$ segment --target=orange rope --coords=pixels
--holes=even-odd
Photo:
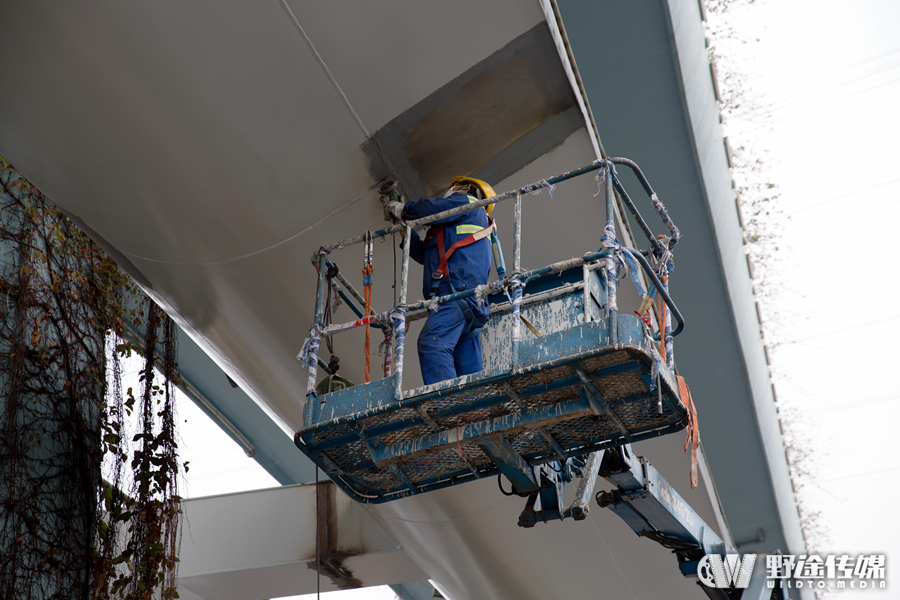
[[[696,408],[693,402],[691,393],[683,377],[677,376],[681,399],[686,409],[688,423],[687,430],[687,437],[685,441],[684,448],[685,453],[690,447],[691,453],[690,483],[692,489],[696,488],[698,484],[698,458],[697,451],[699,447],[699,429]]]
[[[364,346],[365,360],[365,370],[364,368],[365,383],[370,382],[370,326],[367,322],[365,326],[365,342]],[[369,316],[371,311],[372,295],[372,284],[364,285],[364,297],[365,303],[364,316]],[[368,264],[363,267],[362,273],[365,279],[371,280],[371,276],[374,272],[374,268],[372,264]]]

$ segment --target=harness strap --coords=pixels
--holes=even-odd
[[[444,225],[438,225],[431,227],[426,237],[426,240],[435,236],[438,249],[439,257],[439,264],[432,276],[433,281],[432,286],[432,292],[435,296],[440,280],[447,276],[449,281],[449,273],[448,262],[453,253],[459,248],[470,245],[488,237],[495,229],[495,222],[488,216],[488,226],[459,240],[448,249],[445,249]]]
[[[451,288],[452,294],[456,292],[451,282],[448,264],[449,259],[458,248],[467,246],[486,238],[496,231],[495,221],[488,216],[488,226],[480,229],[459,240],[449,248],[445,248],[444,225],[435,225],[431,227],[426,235],[425,244],[432,237],[436,238],[439,257],[439,264],[432,277],[431,297],[436,297],[440,281],[446,277]],[[456,301],[463,314],[466,323],[465,328],[460,338],[460,342],[472,339],[479,335],[484,326],[476,321],[471,306],[463,298]],[[456,226],[458,233],[460,226]],[[472,225],[463,225],[468,228]]]

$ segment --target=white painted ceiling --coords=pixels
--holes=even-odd
[[[435,3],[409,2],[271,2],[24,3],[5,8],[0,47],[11,60],[6,81],[18,83],[0,97],[0,151],[67,212],[77,217],[129,262],[176,317],[240,381],[293,428],[297,425],[304,378],[294,358],[311,320],[314,278],[308,258],[318,245],[383,225],[363,144],[379,128],[543,20],[538,3],[516,1]],[[376,278],[388,282],[386,253],[379,253]],[[361,256],[342,260],[349,276],[360,269]]]

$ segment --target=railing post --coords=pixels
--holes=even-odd
[[[522,287],[519,275],[521,268],[521,234],[522,202],[521,193],[517,193],[515,202],[514,223],[513,271],[510,281],[513,286],[511,301],[513,306],[512,319],[513,319],[511,336],[512,350],[511,366],[510,371],[514,371],[517,367],[519,362],[520,316],[520,306],[522,295]]]
[[[609,290],[607,268],[606,270],[605,266],[598,269],[598,274],[599,272],[602,287],[607,293],[606,301],[604,304],[605,318],[609,319],[608,318],[609,314]],[[605,261],[605,257],[603,260]]]
[[[520,271],[521,267],[521,217],[522,201],[521,194],[517,194],[515,203],[514,224],[514,235],[513,258],[514,264],[513,268],[514,272]]]
[[[405,330],[406,324],[405,317],[399,321],[399,326],[403,331],[396,331],[394,336],[397,344],[397,350],[395,354],[394,397],[397,402],[402,401],[402,380],[406,338],[405,337]],[[399,307],[404,307],[407,301],[408,283],[409,265],[411,241],[411,227],[406,226],[405,231],[401,266]]]
[[[586,323],[590,322],[590,310],[591,306],[590,303],[591,299],[590,282],[590,271],[587,263],[582,266],[583,274],[583,306],[584,318],[583,322]]]
[[[615,345],[618,341],[617,328],[617,311],[614,307],[616,306],[616,264],[617,258],[614,253],[611,257],[607,257],[606,261],[607,267],[607,290],[608,320],[607,325],[610,345]],[[606,205],[607,223],[612,223],[613,228],[615,227],[614,218],[614,200],[613,181],[614,173],[612,163],[607,162],[606,185]]]
[[[308,352],[306,360],[309,371],[306,397],[307,401],[304,411],[304,420],[307,426],[311,425],[314,416],[316,395],[314,389],[318,364],[318,351],[320,340],[317,333],[323,324],[324,316],[324,294],[326,282],[326,266],[327,256],[325,252],[319,252],[317,266],[318,272],[315,314],[315,325],[308,339]]]

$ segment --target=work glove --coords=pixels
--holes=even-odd
[[[402,216],[404,207],[404,203],[399,202],[395,201],[389,201],[385,203],[385,207],[388,213],[396,220],[402,220]]]

